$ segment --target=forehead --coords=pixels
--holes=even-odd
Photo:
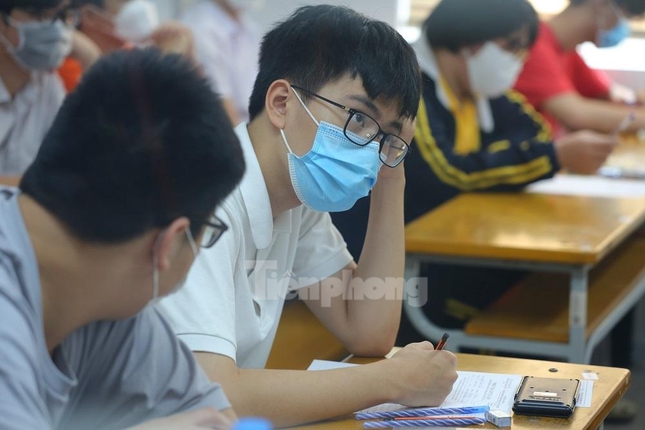
[[[400,103],[396,100],[387,100],[382,97],[374,99],[369,97],[363,85],[361,77],[352,78],[349,74],[342,77],[323,86],[318,93],[350,108],[356,109],[368,114],[380,122],[383,129],[389,123],[403,121],[400,114],[401,108]]]
[[[504,40],[513,41],[517,42],[523,46],[528,46],[530,39],[530,34],[528,25],[523,27],[504,37],[501,38]]]

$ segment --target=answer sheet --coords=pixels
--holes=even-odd
[[[457,371],[458,377],[449,396],[439,407],[456,407],[489,405],[492,410],[498,410],[511,413],[515,394],[518,390],[523,375],[487,373],[463,371]],[[593,394],[593,380],[581,380],[577,400],[577,407],[591,407],[591,401]],[[307,370],[329,370],[357,366],[356,364],[319,360],[314,360]],[[357,412],[380,412],[407,408],[401,404],[387,403]]]
[[[645,180],[615,179],[592,175],[590,176],[567,174],[559,174],[552,178],[537,182],[526,187],[526,191],[530,193],[595,197],[618,198],[638,198],[645,197]]]
[[[449,396],[440,407],[455,407],[488,405],[494,410],[511,412],[514,396],[522,380],[522,375],[485,373],[458,371],[458,377]],[[343,363],[320,360],[314,360],[308,370],[327,370],[355,366],[355,364]],[[404,406],[396,404],[383,404],[360,412],[377,412],[404,408]]]

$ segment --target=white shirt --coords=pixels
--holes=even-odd
[[[189,8],[185,13],[182,20],[194,33],[198,58],[215,92],[219,93],[223,97],[232,101],[241,121],[249,121],[248,109],[249,101],[258,71],[258,62],[261,36],[253,23],[242,14],[239,22],[233,19],[217,4],[211,0],[202,0]]]
[[[61,81],[56,73],[48,72],[32,72],[32,77],[26,86],[18,91],[12,98],[4,84],[0,78],[0,175],[21,175],[33,161],[36,155],[44,137],[52,124],[65,96],[65,91]]]
[[[184,286],[179,292],[161,301],[159,307],[169,320],[178,336],[194,351],[203,351],[224,355],[234,359],[240,368],[263,368],[269,355],[286,297],[290,290],[308,286],[338,272],[353,260],[341,235],[333,225],[328,213],[315,212],[303,206],[292,209],[273,219],[268,191],[247,131],[246,124],[242,123],[235,129],[244,150],[247,171],[241,184],[225,201],[218,210],[218,215],[230,228],[211,249],[201,249]]]

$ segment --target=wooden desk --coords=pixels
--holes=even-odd
[[[468,335],[460,330],[446,330],[431,323],[424,314],[417,299],[410,296],[404,302],[406,312],[417,329],[430,339],[439,339],[445,330],[451,334],[451,347],[487,348],[556,357],[564,357],[573,362],[588,362],[594,347],[645,292],[645,278],[638,285],[587,339],[586,333],[587,311],[588,272],[644,223],[645,219],[645,199],[619,199],[531,194],[483,194],[462,194],[406,227],[406,279],[418,276],[421,263],[426,261],[450,264],[507,268],[546,272],[559,272],[570,274],[569,327],[569,343],[560,343]]]
[[[598,374],[599,380],[595,382],[591,408],[578,408],[570,419],[545,418],[540,417],[513,416],[512,430],[556,428],[573,430],[588,429],[595,429],[599,427],[617,401],[623,396],[630,384],[630,370],[597,366],[497,357],[462,354],[458,354],[458,370],[498,373],[509,373],[544,377],[575,378],[580,379],[583,371],[590,370]],[[349,416],[339,419],[306,426],[298,427],[298,429],[327,430],[362,430],[362,423]],[[483,428],[496,429],[491,423],[484,426],[470,426],[474,428]],[[352,362],[363,364],[371,360],[353,359]],[[549,372],[551,368],[559,369],[557,373]]]
[[[641,140],[634,134],[623,135],[621,139],[623,143],[615,149],[606,162],[606,166],[622,168],[631,171],[645,171],[645,141]]]

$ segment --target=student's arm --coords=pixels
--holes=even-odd
[[[90,324],[71,334],[63,344],[63,351],[71,363],[75,363],[80,385],[70,401],[71,409],[66,415],[66,420],[60,423],[59,428],[128,428],[148,421],[207,408],[221,411],[221,415],[205,413],[206,418],[213,416],[224,421],[236,418],[221,385],[211,382],[197,362],[191,350],[177,338],[169,325],[155,308],[147,307],[134,317],[121,321],[107,321]],[[175,418],[182,423],[189,423],[191,419],[201,415],[187,415]]]
[[[80,62],[83,71],[88,70],[102,55],[101,49],[96,44],[96,43],[82,32],[75,29],[72,36],[72,50],[69,56]]]
[[[430,179],[436,178],[441,185],[455,194],[464,191],[495,190],[511,191],[520,189],[531,182],[550,177],[560,169],[553,145],[549,128],[530,105],[506,97],[496,101],[493,106],[496,131],[493,137],[488,136],[488,142],[483,142],[480,150],[464,155],[455,153],[452,137],[445,132],[433,113],[432,106],[421,105],[415,136],[415,149],[425,163],[426,172]],[[437,183],[433,180],[427,183]],[[428,188],[429,193],[434,191]]]
[[[604,133],[612,133],[632,111],[635,115],[635,120],[626,131],[636,131],[645,127],[645,108],[625,106],[607,101],[586,98],[574,93],[566,93],[548,99],[542,104],[542,108],[568,129],[573,130],[589,129]]]
[[[213,409],[204,408],[199,410],[177,414],[169,417],[152,420],[127,430],[190,430],[205,429],[228,430],[231,428],[234,420],[222,413]]]
[[[399,327],[402,305],[405,260],[404,239],[404,215],[403,204],[405,179],[403,163],[393,169],[382,165],[376,184],[371,193],[366,236],[358,264],[352,262],[340,271],[304,288],[306,293],[299,296],[321,322],[338,338],[351,353],[364,356],[383,356],[393,347]],[[408,120],[400,136],[409,143],[414,135],[414,123]],[[331,234],[337,233],[335,227],[330,225]]]
[[[260,416],[268,418],[277,427],[292,426],[334,417],[386,402],[396,402],[411,406],[428,406],[441,404],[450,391],[456,378],[456,357],[448,351],[434,351],[431,343],[410,344],[390,359],[367,365],[328,371],[308,371],[253,369],[239,369],[231,358],[221,355],[209,353],[196,353],[196,357],[208,375],[221,383],[239,416]]]

